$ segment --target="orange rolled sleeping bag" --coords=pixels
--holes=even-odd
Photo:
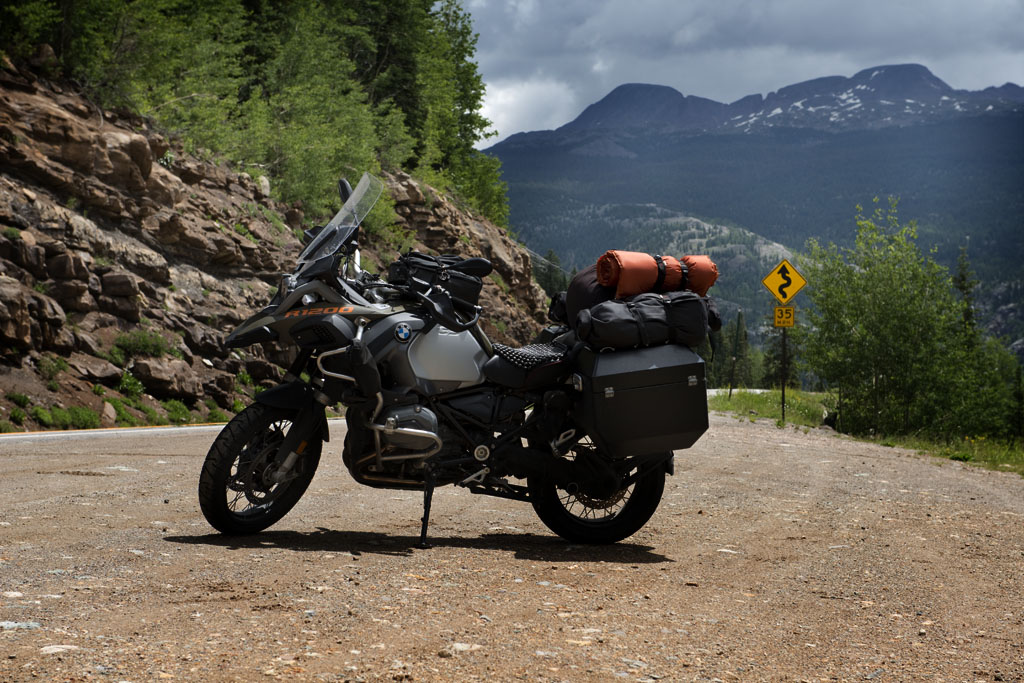
[[[706,255],[687,255],[681,258],[687,269],[687,280],[685,287],[701,296],[706,296],[708,290],[716,281],[718,277],[718,270],[716,264]]]
[[[655,291],[659,292],[672,291],[682,288],[686,283],[683,267],[678,260],[670,256],[656,257],[646,253],[615,250],[609,250],[597,260],[596,275],[599,284],[610,287],[616,287],[615,297],[619,299],[641,293]]]

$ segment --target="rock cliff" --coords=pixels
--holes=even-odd
[[[281,372],[262,348],[230,353],[220,343],[232,327],[266,302],[281,272],[290,271],[301,245],[302,212],[271,200],[269,183],[190,153],[145,120],[127,113],[101,110],[73,89],[17,69],[8,62],[0,66],[0,389],[0,429],[37,429],[52,426],[88,426],[122,424],[222,419],[245,404],[261,384],[271,384]],[[454,202],[403,174],[385,177],[401,227],[410,230],[420,250],[488,257],[496,266],[482,293],[487,332],[494,340],[524,343],[539,329],[545,296],[532,280],[528,254],[502,230],[457,207]],[[370,246],[363,256],[383,269],[396,255]]]

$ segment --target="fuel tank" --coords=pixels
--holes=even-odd
[[[387,365],[392,380],[398,385],[394,388],[408,387],[424,395],[433,395],[477,385],[483,382],[482,366],[489,357],[470,331],[456,332],[436,324],[431,324],[414,314],[402,312],[375,323],[367,332],[366,339],[377,363]]]

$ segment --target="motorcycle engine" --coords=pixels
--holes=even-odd
[[[436,436],[438,431],[438,423],[437,416],[429,409],[421,405],[397,406],[384,412],[378,420],[386,425],[390,420],[394,420],[394,426],[401,429],[412,429],[426,432]],[[382,436],[383,443],[391,448],[415,451],[426,450],[435,446],[436,442],[431,437],[397,433],[389,434],[385,432]]]

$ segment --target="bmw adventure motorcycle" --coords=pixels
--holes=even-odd
[[[382,181],[365,174],[354,190],[343,180],[338,184],[344,205],[326,226],[312,232],[292,274],[284,275],[270,303],[234,330],[224,343],[232,349],[270,341],[294,349],[295,359],[279,385],[261,393],[223,428],[206,456],[197,489],[202,512],[212,526],[227,535],[259,532],[281,519],[307,490],[330,436],[326,408],[343,404],[347,426],[341,458],[356,482],[377,488],[423,490],[424,504],[419,545],[425,547],[432,494],[436,486],[455,484],[475,493],[529,502],[547,528],[574,543],[611,544],[634,534],[652,517],[663,495],[666,475],[673,474],[673,450],[691,446],[708,427],[704,363],[689,347],[673,344],[603,352],[577,340],[569,328],[550,328],[532,344],[517,349],[489,341],[479,325],[478,295],[492,264],[483,258],[433,257],[412,251],[396,260],[383,280],[359,267],[358,228],[383,190]]]

